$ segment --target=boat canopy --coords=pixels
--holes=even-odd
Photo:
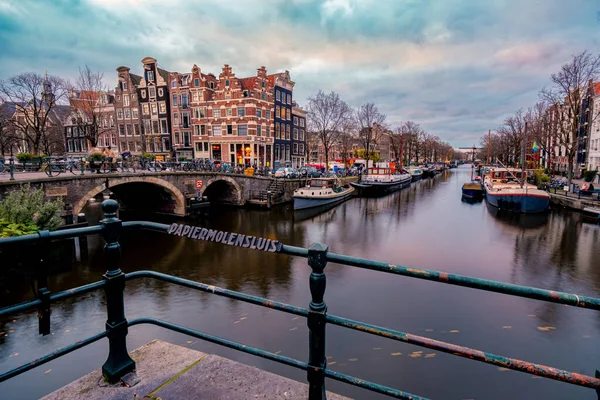
[[[334,180],[330,179],[311,179],[310,182],[310,187],[332,187],[334,183]]]
[[[368,168],[368,174],[371,175],[388,175],[392,174],[392,169],[390,168],[379,168],[375,167],[377,168]]]

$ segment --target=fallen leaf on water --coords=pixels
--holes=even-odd
[[[425,329],[426,332],[432,332],[435,330],[431,329]]]
[[[403,354],[400,352],[393,352],[395,353],[390,353],[391,356],[399,356]]]
[[[502,367],[499,367],[498,370],[501,371],[509,371],[510,369]]]
[[[529,317],[536,317],[536,315],[534,314],[528,314]]]
[[[242,317],[241,316],[240,321],[243,320],[247,319],[247,317]]]
[[[193,341],[189,340],[185,342],[188,344],[191,344],[192,342]]]
[[[293,318],[292,317],[292,321],[296,320],[300,318],[301,317],[297,316]]]
[[[542,379],[542,377],[533,375],[530,377],[533,379]]]
[[[46,371],[45,370],[44,374],[47,374],[53,370],[51,369],[50,369]]]
[[[10,333],[14,333],[14,330],[12,329],[9,330]]]
[[[557,328],[550,326],[541,326],[536,328],[541,331],[546,331],[546,332],[551,330],[555,330]]]
[[[17,352],[12,355],[17,356],[20,354]]]
[[[375,347],[375,348],[372,349],[374,350],[379,350],[383,349],[379,347]]]
[[[412,354],[421,354],[424,352],[422,351],[416,351],[412,352]]]
[[[413,353],[409,354],[409,357],[413,358],[417,358],[421,357],[421,354],[417,353]]]
[[[335,361],[331,362],[329,362],[328,365],[334,365],[338,363]]]
[[[450,333],[457,333],[460,331],[458,330],[450,330]]]
[[[283,351],[278,351],[274,353],[277,355],[279,354]]]
[[[65,332],[68,333],[70,332],[70,329],[66,329]]]
[[[349,361],[353,362],[358,361],[358,358],[353,358],[349,359]]]
[[[436,354],[434,353],[428,353],[430,354],[426,354],[425,357],[426,358],[432,358],[436,356]]]
[[[333,356],[326,356],[327,359],[329,359],[333,358]]]
[[[512,326],[502,326],[503,329],[512,329]]]
[[[299,329],[296,327],[292,328],[289,330],[292,331]]]
[[[237,320],[239,321],[234,321],[234,324],[237,324],[241,321]]]

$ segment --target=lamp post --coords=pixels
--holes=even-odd
[[[14,175],[14,161],[12,143],[11,145],[11,149],[10,164],[9,168],[10,172],[10,178],[9,180],[13,181],[15,180]]]

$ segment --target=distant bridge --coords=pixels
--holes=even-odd
[[[66,204],[71,204],[74,216],[81,212],[89,200],[106,191],[113,192],[124,207],[140,208],[171,213],[182,216],[186,215],[186,197],[194,197],[199,193],[213,203],[241,206],[245,204],[253,191],[267,190],[274,178],[230,174],[203,172],[141,172],[136,173],[121,173],[78,175],[34,179],[27,181],[0,181],[0,198],[4,197],[8,192],[19,189],[20,185],[28,183],[34,188],[43,188],[48,197],[61,197]],[[300,185],[301,180],[286,180],[284,186],[284,200],[291,200],[293,191]]]

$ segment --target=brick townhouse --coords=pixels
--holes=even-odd
[[[306,120],[307,112],[300,107],[293,101],[292,116],[292,123],[293,127],[292,136],[291,162],[293,168],[299,168],[303,166],[307,163],[306,154]]]
[[[137,88],[141,80],[141,76],[131,73],[129,68],[125,66],[121,66],[117,68],[118,77],[117,84],[114,93],[115,97],[114,102],[115,115],[117,127],[119,153],[129,151],[133,154],[141,154],[144,148],[143,139],[141,129],[142,125]]]
[[[274,168],[283,167],[292,167],[292,131],[293,127],[292,118],[292,94],[295,83],[290,78],[289,71],[282,73],[268,75],[270,84],[273,88],[274,94],[274,108],[275,112],[274,117]]]

